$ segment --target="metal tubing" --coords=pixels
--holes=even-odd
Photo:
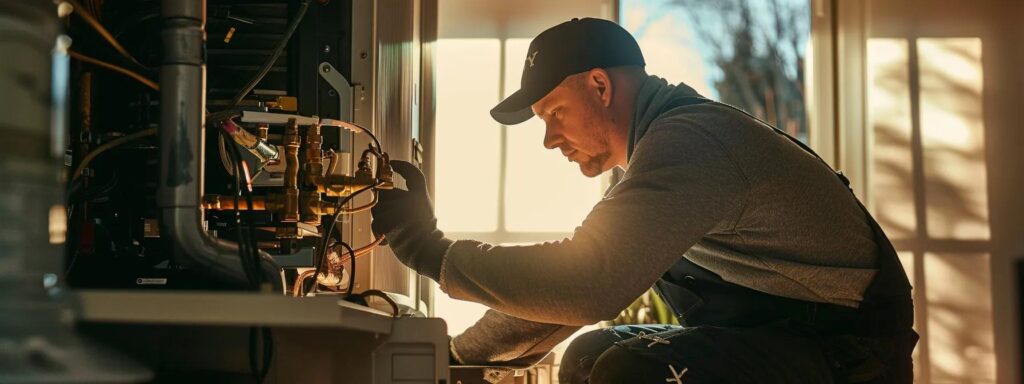
[[[203,62],[203,45],[205,22],[205,0],[163,0],[162,5],[164,60],[160,68],[161,96],[160,145],[161,158],[158,203],[162,211],[163,233],[169,234],[176,247],[176,261],[184,265],[198,268],[215,278],[241,288],[248,284],[238,253],[238,244],[215,238],[205,231],[201,197],[204,177],[204,142],[205,66]],[[271,282],[276,291],[283,291],[283,283],[279,268],[267,252],[259,251],[264,280]]]

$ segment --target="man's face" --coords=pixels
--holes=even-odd
[[[612,160],[609,136],[614,127],[610,112],[601,102],[599,91],[588,85],[582,75],[575,75],[566,78],[562,83],[543,98],[532,105],[533,112],[545,122],[546,128],[543,145],[549,149],[559,149],[568,160],[578,164],[582,173],[588,177],[594,177],[615,166]]]

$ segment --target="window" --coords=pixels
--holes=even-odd
[[[466,39],[441,39],[438,43],[435,202],[439,228],[452,238],[470,239],[499,244],[519,244],[558,240],[569,236],[599,200],[608,184],[608,177],[586,178],[556,150],[543,148],[544,124],[536,118],[512,127],[501,126],[489,116],[489,110],[507,95],[519,89],[520,77],[530,38],[470,38]],[[486,308],[475,303],[454,300],[439,292],[435,293],[435,311],[447,320],[450,334],[459,334],[482,316]]]
[[[620,0],[621,24],[636,37],[646,58],[648,73],[666,78],[670,83],[685,82],[704,96],[736,106],[806,142],[809,130],[805,99],[805,60],[810,34],[810,7],[807,0]]]
[[[567,162],[558,151],[545,149],[542,144],[544,129],[543,122],[536,118],[512,127],[501,126],[489,116],[489,110],[503,98],[519,89],[520,77],[530,38],[508,39],[441,39],[438,44],[438,97],[436,171],[436,204],[439,227],[452,238],[467,238],[495,243],[528,243],[559,239],[570,235],[604,193],[605,178],[585,178],[575,164]]]

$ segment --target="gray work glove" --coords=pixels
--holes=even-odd
[[[394,253],[400,261],[420,274],[439,282],[443,258],[453,241],[444,237],[443,231],[438,230],[431,202],[426,189],[425,175],[415,166],[405,161],[393,160],[390,163],[394,171],[406,179],[408,190],[393,189],[378,191],[378,203],[372,209],[372,229],[375,234],[386,235],[387,241]]]

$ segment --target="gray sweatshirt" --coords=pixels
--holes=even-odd
[[[683,257],[721,276],[724,280],[766,293],[797,299],[856,307],[875,273],[876,245],[866,218],[849,191],[824,164],[766,126],[725,104],[711,103],[669,108],[675,98],[698,96],[691,87],[669,85],[663,79],[650,76],[638,91],[625,175],[594,208],[569,239],[526,246],[499,246],[468,240],[457,241],[447,250],[441,270],[440,287],[453,298],[481,303],[493,308],[475,325],[453,340],[455,355],[465,363],[524,363],[540,357],[580,326],[612,318],[653,285],[662,274]]]

